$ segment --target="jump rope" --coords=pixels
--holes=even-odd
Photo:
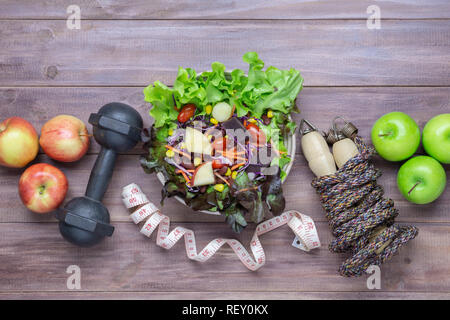
[[[383,188],[377,184],[377,180],[381,175],[381,171],[373,166],[370,160],[375,153],[374,149],[366,145],[361,137],[357,135],[358,129],[351,123],[340,117],[333,119],[332,127],[327,134],[321,134],[315,126],[303,118],[300,124],[301,142],[304,155],[308,162],[310,168],[316,176],[312,181],[311,185],[320,196],[320,200],[335,239],[329,245],[330,251],[342,253],[348,252],[352,255],[343,262],[339,269],[339,273],[344,277],[361,276],[370,265],[380,265],[391,258],[403,245],[417,236],[419,230],[414,226],[401,226],[394,223],[398,213],[392,199],[383,197],[384,193]],[[345,124],[339,129],[337,123],[341,119]],[[329,148],[328,143],[332,145],[332,154]]]

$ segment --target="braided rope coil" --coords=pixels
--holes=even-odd
[[[394,201],[383,197],[383,189],[375,182],[382,174],[370,161],[371,156],[375,153],[374,149],[366,146],[361,137],[355,136],[354,141],[360,153],[346,162],[343,167],[333,174],[314,178],[311,183],[320,196],[320,200],[324,209],[335,239],[328,245],[331,252],[351,252],[352,256],[343,262],[339,269],[340,275],[349,277],[360,276],[371,265],[379,265],[390,259],[403,245],[417,236],[419,230],[413,226],[401,226],[393,223],[398,214],[398,210],[394,208]]]

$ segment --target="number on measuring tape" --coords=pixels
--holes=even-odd
[[[249,253],[241,243],[233,239],[219,238],[214,240],[209,243],[197,254],[195,243],[195,236],[192,230],[181,227],[177,227],[169,233],[170,218],[162,214],[154,204],[148,201],[148,199],[142,192],[139,186],[135,184],[131,184],[123,188],[122,195],[122,199],[124,204],[127,209],[135,208],[141,205],[145,205],[133,212],[130,216],[133,222],[137,224],[148,217],[140,232],[149,238],[156,228],[158,229],[156,244],[166,249],[170,249],[175,243],[183,237],[185,238],[186,253],[189,259],[201,262],[209,260],[224,244],[228,244],[233,250],[242,263],[250,270],[254,271],[257,270],[265,264],[265,253],[258,237],[279,227],[285,224],[289,226],[296,236],[293,246],[302,250],[307,251],[320,247],[320,243],[313,220],[309,217],[297,211],[292,210],[283,213],[279,216],[268,220],[258,225],[250,243],[254,258],[254,260]]]

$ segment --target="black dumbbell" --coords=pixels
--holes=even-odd
[[[93,134],[95,139],[102,147],[90,176],[85,196],[74,198],[56,212],[56,216],[59,221],[59,228],[63,237],[70,242],[79,246],[89,247],[98,243],[106,236],[112,236],[114,228],[110,223],[110,218],[108,210],[101,202],[111,179],[118,154],[133,148],[141,139],[141,133],[143,126],[143,119],[136,110],[126,104],[114,102],[105,105],[96,113],[90,115],[89,121],[93,126]]]

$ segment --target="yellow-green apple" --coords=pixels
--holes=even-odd
[[[407,200],[417,204],[427,204],[437,199],[441,195],[445,188],[446,184],[446,174],[444,169],[440,163],[432,157],[426,156],[418,156],[410,159],[400,167],[397,178],[397,183],[400,191]]]
[[[372,128],[371,135],[372,142],[379,155],[385,159],[391,161],[402,161],[412,156],[416,151],[420,143],[420,130],[416,122],[408,115],[402,112],[391,112],[380,117],[374,124]]]
[[[68,188],[68,182],[66,177],[62,171],[52,165],[44,163],[39,163],[31,166],[24,171],[19,181],[19,194],[25,206],[30,210],[37,213],[48,213],[58,208],[65,198]]]
[[[201,186],[205,185],[214,184],[215,180],[215,177],[212,165],[212,162],[206,162],[197,167],[193,175],[192,179],[191,186]]]
[[[185,132],[185,136],[184,141],[185,142],[187,151],[190,152],[201,154],[211,155],[212,151],[212,146],[210,140],[200,131],[191,127],[187,127]]]
[[[442,163],[450,164],[450,113],[445,114],[441,114],[434,117],[428,121],[424,128],[422,136],[424,149],[431,156]]]
[[[41,136],[39,142],[44,152],[52,159],[63,162],[73,162],[78,160],[84,156],[88,150],[89,146],[89,135],[85,124],[79,119],[73,116],[67,115],[60,115],[51,119],[45,123],[41,130]]]
[[[36,157],[39,150],[39,145],[37,132],[29,122],[19,117],[13,117],[7,119],[0,124],[0,165],[13,168],[20,168],[24,167]]]
[[[212,117],[219,121],[219,122],[223,122],[229,119],[232,115],[234,111],[234,108],[226,102],[219,102],[213,107],[212,112]]]

